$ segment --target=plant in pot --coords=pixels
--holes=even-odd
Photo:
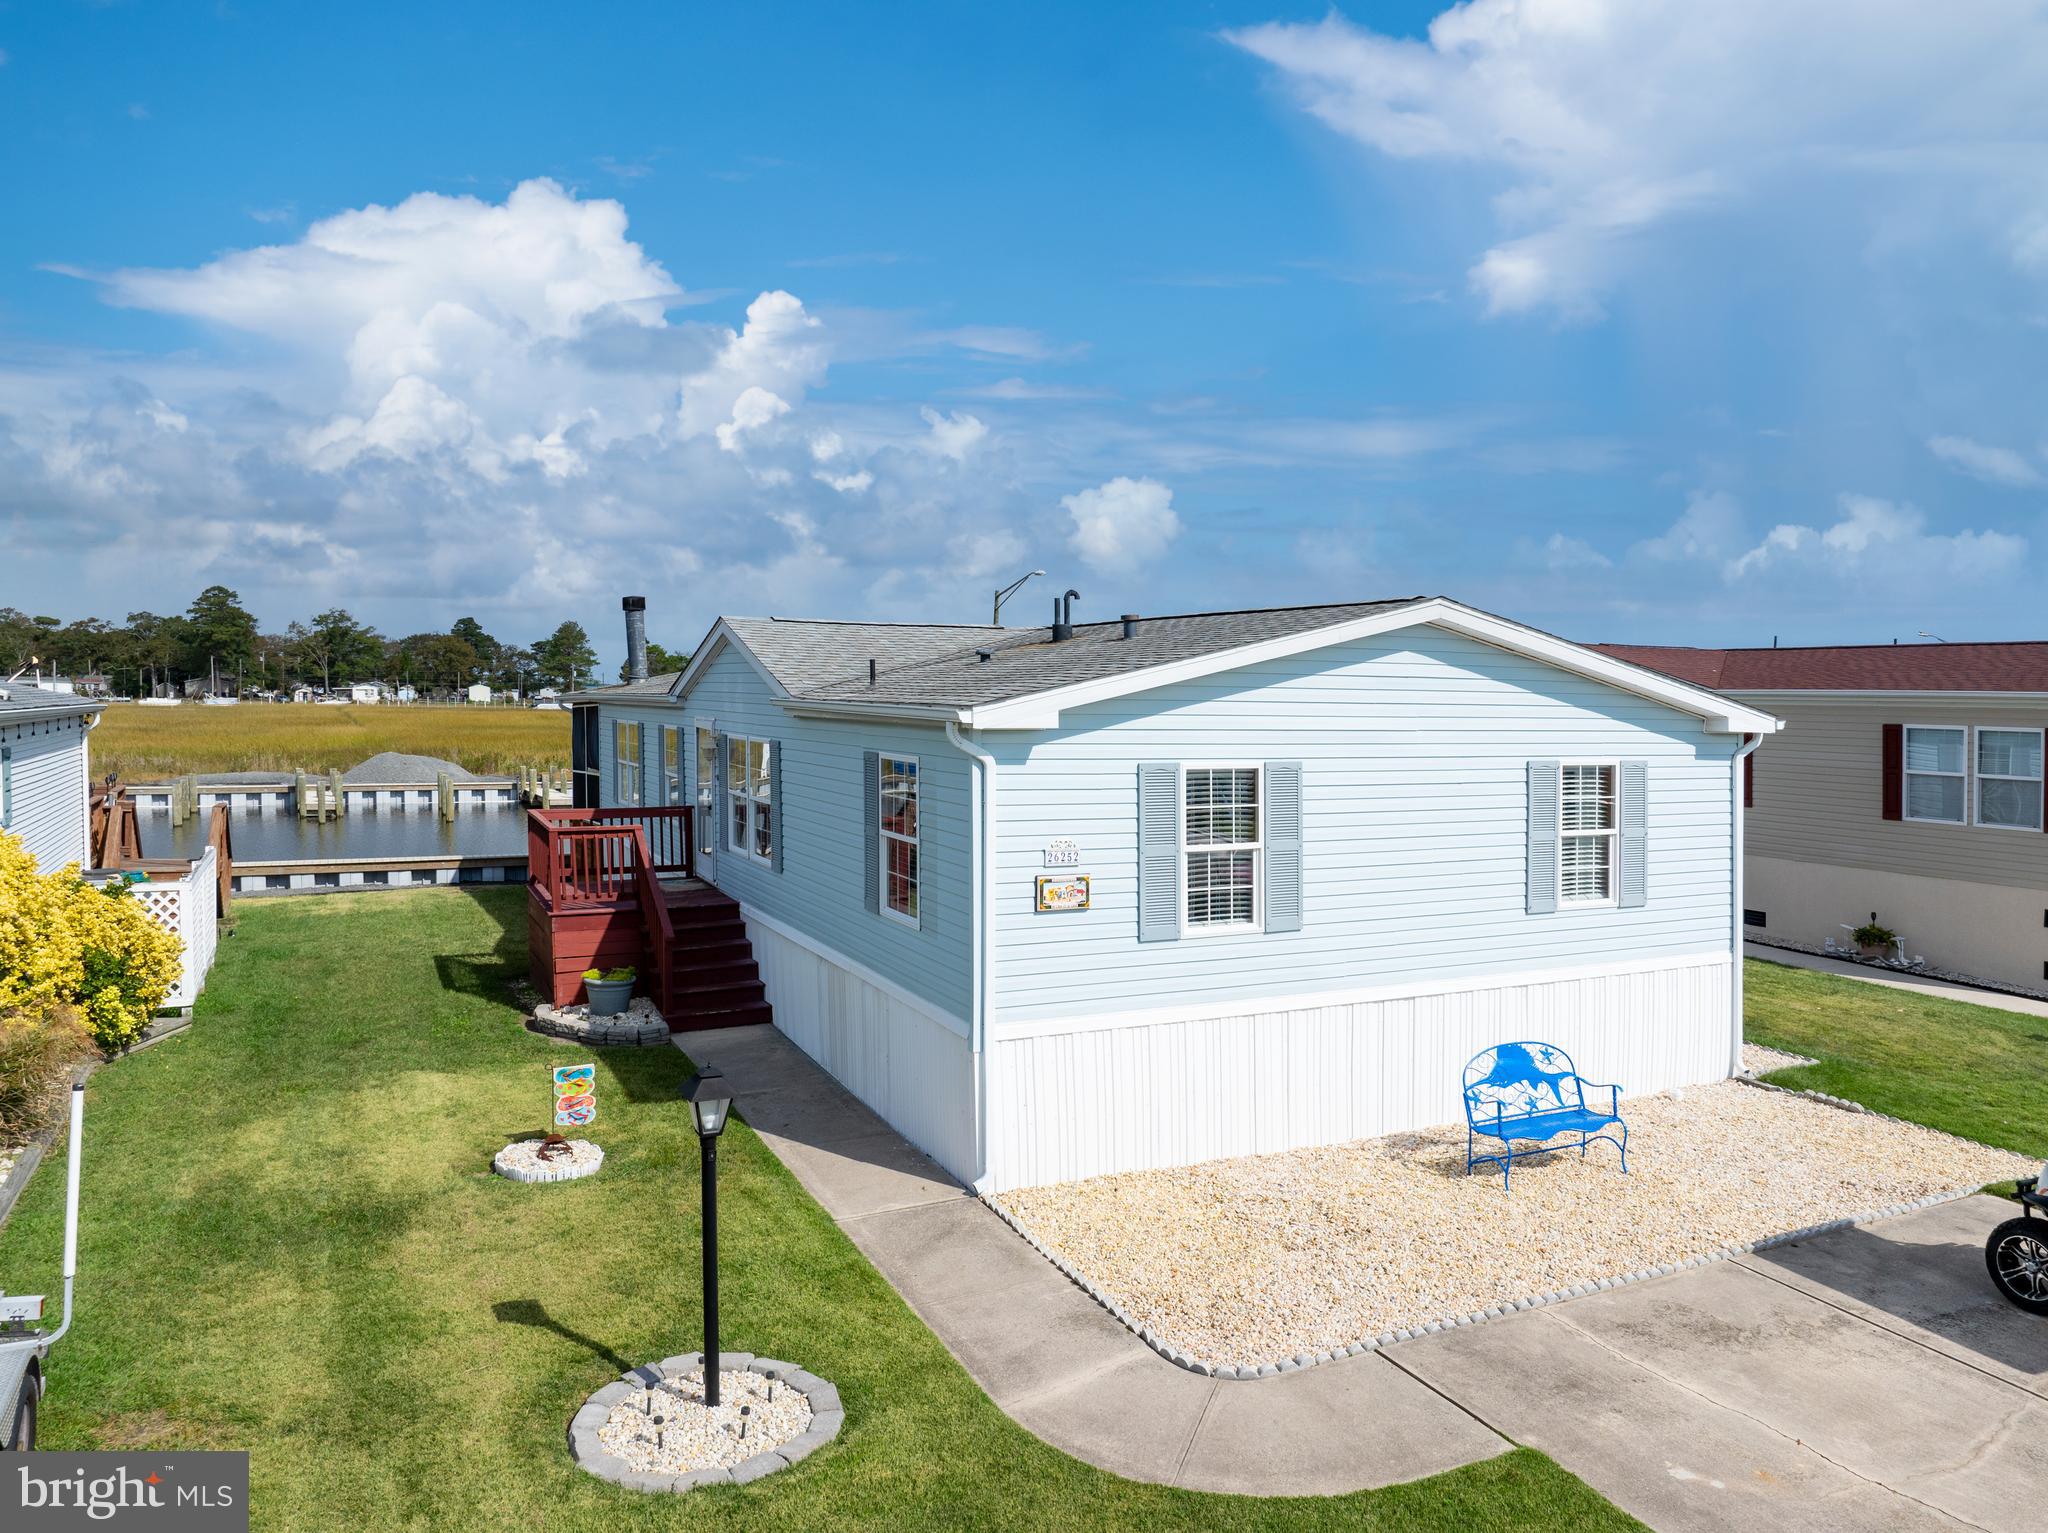
[[[1898,939],[1895,932],[1873,920],[1858,927],[1851,934],[1861,956],[1879,958],[1887,956]]]
[[[599,1017],[616,1015],[624,1011],[630,1002],[636,978],[636,970],[628,965],[604,970],[592,969],[584,971],[583,978],[588,998],[590,1015]]]

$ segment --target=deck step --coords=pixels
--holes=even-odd
[[[679,1032],[772,1023],[772,1010],[765,1003],[728,1012],[701,1014],[670,1013],[666,1019],[672,1033]]]
[[[681,981],[672,996],[668,1011],[670,1015],[698,1015],[735,1010],[765,1003],[765,989],[760,980],[746,981],[687,989]]]
[[[671,919],[671,926],[678,945],[699,946],[731,942],[746,942],[748,938],[744,921],[735,916],[728,918],[693,921]]]
[[[739,984],[759,984],[761,979],[757,962],[749,954],[743,953],[724,962],[707,964],[700,961],[678,961],[672,967],[672,981],[675,992],[680,995]]]

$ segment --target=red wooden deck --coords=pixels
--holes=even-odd
[[[632,809],[540,809],[529,811],[528,904],[531,969],[534,985],[557,1006],[584,999],[584,970],[629,965],[640,971],[639,993],[653,998],[674,1030],[729,1026],[772,1019],[737,901],[688,874],[693,811],[687,806]]]

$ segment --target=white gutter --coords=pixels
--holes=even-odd
[[[1731,1074],[1741,1073],[1744,1033],[1744,942],[1745,938],[1744,883],[1745,840],[1744,835],[1744,786],[1745,762],[1760,746],[1763,736],[1746,734],[1731,759],[1731,815],[1732,837],[1731,860],[1731,1021],[1730,1064]]]
[[[987,1133],[987,1086],[985,1047],[991,996],[996,870],[996,817],[997,782],[995,757],[983,747],[963,736],[956,721],[944,725],[948,741],[976,762],[969,814],[979,821],[972,860],[976,908],[972,924],[971,997],[969,1027],[974,1125],[974,1159],[977,1187],[988,1178]]]

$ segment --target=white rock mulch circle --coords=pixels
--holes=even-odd
[[[631,1371],[593,1393],[569,1424],[570,1452],[586,1471],[636,1490],[680,1491],[711,1483],[745,1483],[788,1466],[835,1438],[844,1421],[836,1386],[792,1364],[742,1353],[719,1354],[720,1404],[715,1408],[704,1405],[702,1353],[675,1356]]]
[[[600,1146],[585,1140],[566,1140],[567,1155],[543,1157],[540,1153],[543,1139],[525,1139],[508,1144],[495,1155],[492,1165],[497,1174],[519,1182],[537,1183],[569,1181],[592,1175],[602,1167],[604,1156]]]
[[[1807,1095],[1731,1081],[1623,1103],[1631,1133],[1626,1177],[1611,1146],[1595,1144],[1582,1162],[1575,1147],[1516,1164],[1511,1193],[1484,1167],[1467,1178],[1463,1124],[1331,1146],[1007,1192],[989,1200],[999,1214],[1156,1351],[1197,1372],[1238,1379],[1282,1372],[1683,1268],[1967,1193],[2038,1170],[2037,1162],[1922,1127],[1836,1107]]]
[[[561,1040],[597,1046],[667,1047],[672,1033],[655,1002],[646,997],[634,997],[622,1012],[609,1016],[593,1016],[587,1003],[557,1007],[543,1001],[535,1004],[528,1026],[533,1032]]]

